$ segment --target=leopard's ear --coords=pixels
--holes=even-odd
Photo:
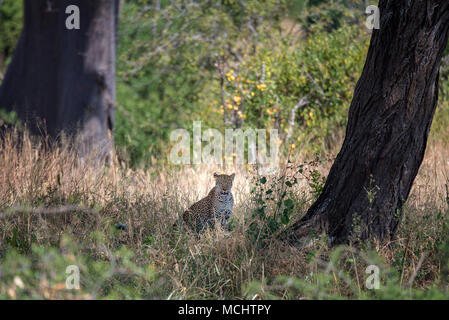
[[[233,181],[235,177],[235,173],[234,173],[230,175],[230,176]]]
[[[214,175],[214,178],[216,178],[220,175],[216,173],[214,173],[213,177]]]

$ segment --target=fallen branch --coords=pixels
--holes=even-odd
[[[11,217],[15,214],[20,213],[27,213],[33,215],[42,215],[61,214],[70,212],[75,211],[81,211],[85,213],[97,214],[98,212],[95,210],[90,208],[82,207],[75,205],[67,205],[65,206],[45,208],[32,208],[32,209],[24,207],[15,207],[11,208],[6,212],[0,213],[0,219]]]

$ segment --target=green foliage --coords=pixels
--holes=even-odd
[[[18,40],[22,28],[23,10],[23,1],[11,0],[3,0],[0,9],[0,72],[4,71],[5,66],[8,64],[14,50],[16,44]]]
[[[324,155],[335,150],[343,135],[352,94],[363,65],[370,36],[363,25],[365,4],[354,0],[321,1],[315,0],[214,1],[197,1],[193,4],[181,0],[160,2],[160,8],[156,7],[153,0],[124,1],[120,19],[117,68],[117,97],[116,124],[114,134],[119,157],[131,166],[149,166],[155,159],[164,161],[170,148],[169,135],[172,130],[181,127],[190,129],[194,120],[201,120],[204,126],[223,130],[227,127],[275,128],[280,130],[283,150],[287,152],[289,145],[298,146],[303,154]],[[0,8],[0,72],[4,73],[5,64],[9,61],[21,30],[23,14],[22,1],[4,0]],[[439,103],[432,128],[432,137],[448,142],[447,131],[449,120],[448,58],[446,51],[441,71]],[[305,102],[295,109],[299,101]]]
[[[254,186],[251,191],[251,200],[254,205],[251,214],[247,219],[248,228],[246,232],[250,240],[257,245],[264,246],[279,231],[290,223],[294,214],[301,206],[301,199],[298,199],[291,190],[298,182],[297,176],[303,172],[303,165],[293,167],[290,165],[285,168],[294,170],[285,170],[281,176],[272,179],[268,179],[264,176],[255,176]]]
[[[435,110],[434,120],[432,124],[431,134],[431,138],[438,141],[442,141],[444,143],[449,143],[449,137],[447,128],[449,127],[449,45],[446,50],[445,55],[442,60],[440,71],[439,91],[438,104],[436,111]]]
[[[246,1],[244,6],[238,1],[209,2],[201,1],[193,6],[180,1],[177,5],[163,1],[159,9],[150,6],[143,8],[147,1],[127,2],[123,8],[119,42],[117,123],[115,133],[116,145],[123,151],[118,153],[132,165],[149,163],[150,156],[161,160],[169,147],[168,137],[171,130],[181,127],[189,129],[193,120],[201,120],[204,127],[223,129],[227,127],[275,128],[280,130],[283,144],[303,143],[305,152],[318,153],[334,144],[343,130],[354,84],[361,71],[369,36],[359,24],[338,24],[328,30],[325,23],[302,21],[310,13],[306,10],[291,11],[292,1]],[[302,97],[307,104],[294,109]],[[298,8],[304,8],[308,4],[297,2]],[[296,141],[286,141],[288,137],[294,137]],[[305,35],[303,29],[309,30]]]
[[[21,127],[21,123],[19,119],[18,118],[17,113],[13,111],[9,112],[3,109],[0,109],[0,128],[3,126],[13,126],[20,130]]]
[[[329,251],[329,259],[324,261],[317,251],[310,251],[311,261],[307,264],[310,271],[300,277],[292,276],[280,276],[269,283],[257,281],[248,284],[244,290],[248,298],[258,296],[264,299],[305,299],[369,299],[390,300],[413,299],[429,299],[433,300],[442,299],[447,299],[447,287],[437,283],[430,286],[425,290],[401,283],[401,278],[399,273],[395,268],[387,266],[378,253],[372,250],[359,251],[352,247],[340,246]],[[379,288],[366,286],[373,283],[370,276],[374,273],[367,268],[372,265],[378,268]]]
[[[344,25],[355,25],[360,23],[361,18],[363,18],[367,4],[362,1],[354,0],[335,0],[331,1],[323,0],[307,0],[305,6],[303,6],[303,13],[298,18],[301,20],[307,33],[313,33],[316,27],[320,28],[324,27],[328,31],[338,29]]]
[[[94,239],[102,239],[92,234],[90,251],[75,243],[69,236],[64,236],[58,247],[32,245],[29,251],[25,256],[15,245],[6,248],[0,267],[0,299],[94,299],[98,298],[117,299],[157,298],[157,292],[153,285],[158,278],[151,264],[137,265],[133,252],[123,246],[112,250],[103,244],[99,243]],[[68,266],[76,266],[80,272],[80,289],[66,289],[66,278],[72,273],[67,273]]]
[[[311,190],[312,195],[316,198],[322,193],[326,179],[326,177],[323,177],[318,170],[313,170],[311,174],[311,181],[309,181],[309,186],[311,187],[312,191]]]

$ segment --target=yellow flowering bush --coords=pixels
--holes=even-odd
[[[253,55],[245,54],[242,62],[236,67],[227,70],[226,75],[225,91],[229,97],[227,103],[232,105],[228,109],[236,114],[234,119],[244,119],[239,124],[245,126],[279,129],[283,143],[288,138],[296,139],[301,136],[305,140],[316,142],[308,145],[311,153],[323,149],[323,143],[332,144],[331,138],[336,130],[343,130],[354,87],[362,68],[367,49],[369,35],[358,26],[343,26],[331,32],[317,29],[309,38],[299,40],[300,44],[293,50],[286,44],[274,50],[262,48]],[[299,107],[295,107],[301,99],[307,102]],[[292,111],[294,111],[294,117],[292,122]]]

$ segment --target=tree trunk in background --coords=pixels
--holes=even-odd
[[[0,89],[0,109],[12,110],[16,111],[20,119],[27,123],[32,132],[37,133],[44,131],[55,138],[62,131],[72,134],[79,133],[81,154],[94,150],[105,156],[109,153],[112,147],[111,133],[114,121],[115,81],[115,55],[119,0],[25,0],[24,27],[12,60]],[[77,5],[80,10],[80,29],[66,29],[66,19],[71,15],[65,13],[68,5]]]
[[[401,209],[408,196],[424,155],[428,136],[437,102],[440,61],[448,41],[449,19],[449,1],[438,0],[418,1],[392,0],[381,0],[379,5],[381,18],[379,30],[374,30],[364,69],[355,89],[353,100],[350,107],[345,141],[331,169],[322,193],[303,218],[290,227],[282,236],[292,244],[299,244],[312,233],[326,232],[333,244],[376,239],[382,241],[391,239],[394,235],[401,217]]]

